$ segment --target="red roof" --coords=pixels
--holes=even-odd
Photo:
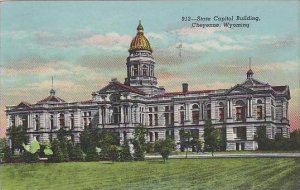
[[[275,91],[280,92],[284,92],[282,91],[286,90],[287,86],[286,85],[284,86],[272,86],[271,88]]]
[[[53,96],[51,95],[37,102],[37,103],[41,103],[54,102],[63,103],[66,101],[56,96]]]
[[[170,97],[180,95],[196,94],[208,93],[214,90],[202,90],[200,91],[190,91],[183,93],[185,92],[171,92],[158,95],[154,96],[155,97]]]

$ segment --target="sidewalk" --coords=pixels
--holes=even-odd
[[[215,153],[213,157],[209,151],[208,153],[204,153],[188,155],[187,156],[188,159],[205,158],[300,158],[300,153],[251,153],[247,154],[243,153],[243,154],[236,153],[225,154],[227,153],[221,154]],[[170,154],[169,159],[182,159],[186,158],[186,155],[171,155]],[[153,159],[161,159],[161,156],[159,155],[146,155],[145,158],[150,160]]]

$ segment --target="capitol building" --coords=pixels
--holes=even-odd
[[[228,89],[190,91],[187,83],[182,84],[182,90],[178,92],[168,92],[162,87],[158,85],[158,80],[155,75],[155,61],[150,43],[144,34],[143,26],[139,23],[136,36],[132,39],[126,64],[127,74],[124,83],[113,78],[107,85],[92,93],[91,99],[87,101],[67,102],[57,96],[55,90],[51,88],[49,96],[35,103],[22,102],[13,106],[6,106],[7,127],[22,125],[27,128],[27,132],[31,140],[35,138],[41,142],[45,142],[56,138],[57,132],[60,128],[72,131],[72,138],[73,142],[79,142],[80,133],[88,127],[109,129],[120,134],[120,144],[126,139],[132,138],[135,127],[141,124],[148,128],[147,142],[153,142],[159,139],[163,139],[170,135],[178,145],[180,141],[180,129],[189,130],[203,141],[204,128],[206,120],[211,120],[213,127],[222,129],[226,140],[226,150],[257,150],[257,144],[254,138],[257,126],[266,126],[266,136],[273,140],[277,134],[289,138],[289,128],[288,109],[290,97],[290,91],[288,85],[274,86],[253,78],[254,73],[250,68],[245,74],[245,81],[237,81],[236,85]]]

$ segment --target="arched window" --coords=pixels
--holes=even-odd
[[[148,68],[145,64],[142,69],[143,76],[148,76]]]
[[[225,115],[224,107],[224,103],[222,102],[220,102],[219,105],[219,121],[222,121],[220,122],[224,121],[225,118],[224,114]]]
[[[120,95],[118,94],[112,94],[110,97],[110,101],[114,103],[118,103],[120,100]]]
[[[245,118],[245,105],[244,101],[240,100],[239,99],[236,103],[236,119],[237,121],[244,120]]]
[[[181,106],[180,109],[180,124],[182,124],[183,126],[184,122],[184,116],[185,118],[184,110],[184,106]]]
[[[194,124],[198,124],[199,122],[199,106],[196,104],[195,103],[192,107],[192,123]]]
[[[258,99],[260,100],[257,100],[257,104],[262,104],[262,100]]]

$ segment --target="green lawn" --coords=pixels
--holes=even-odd
[[[119,163],[99,162],[61,163],[54,164],[50,163],[10,165],[0,166],[0,182],[3,190],[19,190],[26,189],[30,190],[41,189],[68,190],[87,189],[126,189],[130,190],[137,189],[227,189],[276,189],[280,190],[289,189],[300,189],[300,160],[291,158],[283,159],[259,158],[261,159],[248,158],[236,159],[207,159],[169,160],[166,164],[157,160],[152,161]]]

